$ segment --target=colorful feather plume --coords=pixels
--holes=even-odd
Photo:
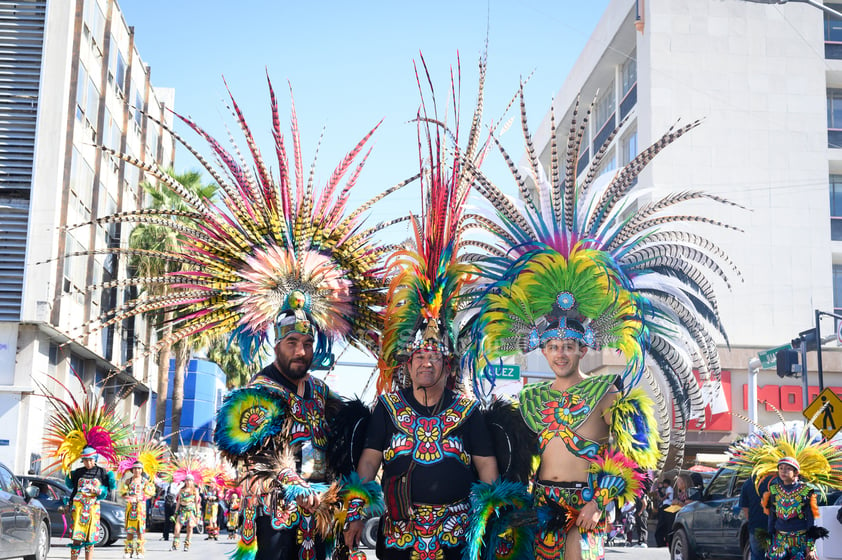
[[[122,475],[131,469],[134,463],[139,461],[143,466],[143,471],[150,477],[154,477],[159,473],[168,471],[170,452],[168,447],[162,441],[155,438],[153,430],[147,430],[141,435],[133,437],[128,443],[130,454],[123,457],[117,466],[118,475]]]
[[[388,223],[362,227],[367,212],[374,203],[415,178],[397,184],[351,212],[348,207],[349,194],[355,186],[370,151],[364,149],[379,123],[347,153],[320,189],[315,184],[315,160],[305,178],[295,105],[291,103],[291,162],[288,156],[288,140],[282,132],[275,94],[269,82],[273,137],[278,169],[272,173],[232,95],[231,110],[246,142],[252,165],[245,160],[235,144],[231,153],[189,118],[176,116],[208,143],[216,164],[211,164],[181,136],[159,123],[194,155],[219,188],[219,200],[207,200],[194,195],[153,163],[145,163],[102,146],[102,150],[135,166],[180,196],[188,211],[142,210],[120,213],[98,219],[95,223],[132,223],[157,225],[176,234],[181,245],[171,252],[158,252],[154,255],[179,265],[179,270],[162,276],[132,278],[118,284],[144,286],[167,285],[168,291],[162,296],[149,291],[83,326],[83,335],[142,313],[165,311],[172,313],[173,332],[160,340],[151,352],[195,334],[227,335],[233,332],[246,359],[253,360],[280,311],[292,308],[291,299],[304,307],[319,330],[314,363],[329,362],[333,339],[345,340],[362,349],[377,352],[381,318],[376,311],[385,305],[386,284],[381,263],[391,248],[373,243],[375,234]],[[112,249],[118,253],[137,254],[137,249]]]
[[[534,523],[524,524],[518,522],[518,514],[532,507],[532,499],[523,484],[499,479],[491,484],[480,482],[474,483],[471,492],[471,513],[466,537],[467,545],[463,555],[463,559],[478,560],[500,558],[518,560],[534,557],[530,554],[534,537]]]
[[[607,147],[623,123],[596,152],[584,176],[579,176],[579,157],[591,110],[580,116],[578,102],[570,116],[565,155],[558,152],[555,139],[561,132],[551,111],[551,141],[548,174],[536,154],[528,128],[522,86],[520,90],[521,123],[527,149],[525,170],[517,166],[496,137],[495,141],[512,174],[520,199],[511,198],[475,168],[476,190],[493,205],[496,219],[473,220],[473,227],[494,234],[497,244],[482,244],[486,254],[476,261],[481,273],[471,338],[475,342],[464,360],[471,368],[477,395],[489,394],[495,380],[489,362],[538,348],[541,334],[563,319],[580,321],[585,328],[584,342],[593,348],[615,348],[627,361],[622,383],[626,390],[637,385],[647,367],[653,367],[669,385],[676,417],[675,444],[681,446],[689,419],[704,417],[705,402],[692,370],[698,370],[703,380],[718,381],[720,370],[715,334],[727,339],[721,324],[712,276],[730,287],[727,269],[739,276],[739,271],[717,245],[702,236],[677,229],[679,225],[691,223],[731,229],[738,229],[713,219],[687,214],[663,214],[677,205],[703,199],[726,205],[737,205],[714,195],[696,191],[678,192],[647,203],[651,192],[636,188],[639,173],[661,150],[700,124],[696,122],[670,130],[612,176],[597,177]]]
[[[479,93],[465,147],[460,147],[459,100],[461,88],[461,73],[458,61],[456,76],[451,83],[451,103],[457,117],[454,128],[449,130],[446,120],[440,119],[428,70],[422,56],[421,61],[432,95],[432,107],[428,109],[416,66],[416,77],[422,101],[417,117],[422,194],[421,216],[410,216],[413,234],[412,244],[394,253],[387,263],[387,272],[391,279],[385,316],[379,367],[378,391],[384,392],[394,388],[394,371],[401,366],[412,351],[426,345],[451,357],[457,352],[459,332],[456,316],[462,306],[465,287],[474,281],[475,267],[463,260],[461,236],[464,223],[464,206],[474,180],[473,168],[479,166],[487,150],[487,143],[480,142],[486,62],[484,56],[479,63]],[[448,156],[448,137],[450,141],[452,156]]]
[[[129,452],[129,438],[132,430],[117,415],[113,405],[107,405],[101,396],[82,386],[83,394],[81,399],[77,400],[69,390],[56,379],[50,378],[66,391],[69,397],[65,400],[59,397],[41,385],[42,391],[53,409],[47,422],[44,441],[45,450],[48,456],[57,459],[45,467],[46,472],[60,466],[62,473],[69,473],[73,464],[80,458],[83,448],[87,446],[93,447],[101,457],[111,465],[117,466],[121,457]]]
[[[614,444],[619,451],[634,461],[642,470],[654,470],[658,467],[660,436],[657,430],[658,424],[653,412],[654,404],[652,400],[642,388],[635,388],[619,398],[614,400],[609,410],[611,421],[610,433],[614,435]]]
[[[842,447],[838,442],[823,440],[820,435],[812,436],[810,430],[812,419],[799,429],[784,429],[780,431],[773,431],[760,427],[753,433],[731,445],[728,451],[730,466],[749,476],[754,476],[758,486],[765,477],[777,474],[778,461],[784,457],[794,457],[800,464],[799,479],[822,490],[832,489],[842,489]]]
[[[271,437],[282,431],[286,412],[281,401],[266,395],[262,390],[255,388],[243,388],[228,392],[217,415],[217,424],[214,431],[214,441],[223,456],[235,458],[260,447]]]

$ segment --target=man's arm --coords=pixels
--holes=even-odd
[[[472,456],[472,460],[481,481],[490,484],[499,478],[499,472],[495,456]]]
[[[372,448],[365,448],[360,457],[357,469],[357,473],[362,482],[368,482],[374,479],[380,468],[383,456],[383,452]],[[352,551],[358,548],[363,528],[363,523],[362,519],[348,522],[348,527],[344,532],[344,538],[346,546]]]

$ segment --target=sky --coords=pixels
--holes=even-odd
[[[300,130],[305,170],[310,167],[320,135],[325,131],[316,166],[317,183],[322,185],[344,154],[382,119],[370,145],[373,150],[360,177],[352,203],[359,204],[418,171],[417,127],[409,122],[418,110],[420,98],[413,62],[424,55],[441,109],[447,100],[451,72],[461,60],[461,109],[463,125],[467,129],[477,96],[477,64],[487,42],[488,69],[485,90],[485,121],[498,120],[517,90],[521,78],[531,75],[524,91],[531,129],[536,129],[610,0],[520,0],[389,2],[250,0],[118,0],[128,25],[135,28],[135,42],[142,60],[150,66],[153,86],[175,88],[175,111],[190,117],[227,146],[227,127],[234,133],[237,126],[228,109],[223,76],[267,159],[273,159],[267,72],[278,98],[283,130],[289,132],[289,83],[292,87]],[[418,206],[419,187],[415,183],[375,205],[370,221],[385,220]],[[517,160],[523,149],[517,120],[502,140]],[[485,169],[502,183],[509,177],[498,154],[490,155]],[[179,172],[199,168],[186,152],[178,151],[175,168]],[[176,129],[204,154],[209,153],[204,144],[181,126]],[[374,361],[362,355],[352,360]],[[511,110],[506,118],[518,116]]]

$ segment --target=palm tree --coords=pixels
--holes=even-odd
[[[207,349],[207,358],[218,365],[226,375],[226,385],[229,390],[239,387],[244,386],[250,379],[260,369],[257,361],[250,363],[250,364],[243,360],[239,348],[234,341],[229,343],[228,337],[222,337],[213,340]]]
[[[180,243],[178,234],[169,227],[143,223],[136,226],[130,234],[129,242],[130,248],[172,253]],[[170,344],[162,343],[158,351],[158,379],[156,413],[156,429],[162,431],[166,416],[166,404],[168,395],[169,365],[172,349]],[[178,271],[180,265],[150,254],[134,254],[130,260],[130,266],[138,276],[155,277]],[[188,208],[181,197],[162,185],[153,185],[145,181],[141,185],[147,194],[150,201],[149,208],[170,211],[186,211]],[[187,343],[176,348],[182,352],[177,354],[173,391],[173,434],[177,430],[176,425],[180,425],[181,405],[183,401],[183,385],[186,366],[192,347]],[[201,173],[197,171],[188,171],[178,175],[172,170],[168,170],[168,174],[191,192],[202,198],[212,199],[218,188],[215,184],[203,184]],[[172,332],[173,314],[171,310],[163,313],[150,313],[149,320],[159,327],[159,341],[166,341]],[[168,289],[167,284],[149,284],[144,288],[150,296],[166,295]],[[172,437],[171,448],[175,451],[178,446],[178,438]]]

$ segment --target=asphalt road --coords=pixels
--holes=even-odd
[[[147,537],[145,560],[200,560],[223,559],[233,550],[235,541],[229,541],[223,530],[219,541],[205,540],[205,535],[201,534],[193,536],[189,552],[177,551],[170,551],[171,542],[161,541],[161,533],[150,533]],[[608,548],[606,552],[606,560],[668,560],[669,555],[666,548],[627,548],[619,546]],[[123,553],[123,540],[119,540],[109,547],[94,548],[93,560],[121,560]],[[69,560],[68,539],[53,539],[49,560]],[[369,560],[375,560],[374,550],[365,550]]]

